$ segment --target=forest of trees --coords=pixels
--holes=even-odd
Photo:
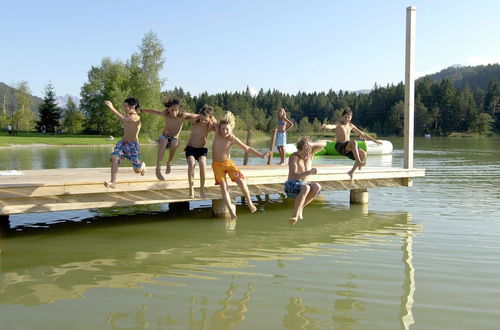
[[[104,100],[111,100],[118,108],[127,96],[137,97],[144,108],[162,109],[161,99],[167,95],[180,97],[184,102],[186,112],[195,112],[205,104],[212,105],[219,115],[225,110],[230,110],[236,115],[238,128],[269,131],[276,126],[277,112],[280,107],[284,107],[292,120],[296,122],[298,131],[302,133],[321,130],[321,124],[339,119],[344,108],[349,107],[353,110],[353,122],[359,127],[383,136],[403,134],[404,94],[404,83],[388,85],[384,87],[376,85],[369,93],[360,93],[340,91],[289,94],[274,90],[261,90],[253,96],[249,89],[239,92],[224,92],[211,95],[204,93],[194,96],[180,87],[162,91],[164,80],[159,76],[165,62],[164,49],[155,33],[150,32],[144,36],[138,51],[125,62],[104,58],[98,66],[92,66],[88,73],[88,80],[82,87],[79,107],[70,99],[65,109],[57,108],[53,86],[48,84],[43,102],[38,106],[38,114],[32,113],[29,108],[32,104],[27,83],[23,82],[16,88],[16,111],[7,111],[4,96],[3,107],[0,99],[0,124],[4,127],[11,121],[18,130],[30,130],[43,125],[52,131],[55,126],[68,133],[76,133],[118,135],[122,132],[121,124],[104,105]],[[450,68],[417,80],[415,98],[415,135],[425,134],[446,135],[456,132],[486,135],[500,130],[500,64],[486,66]],[[143,135],[156,136],[163,124],[160,117],[143,115]]]

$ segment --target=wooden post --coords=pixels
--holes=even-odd
[[[276,141],[277,130],[274,130],[274,131],[270,148],[270,152],[271,151],[269,155],[267,165],[271,165],[273,157],[274,149]]]
[[[230,214],[224,202],[224,200],[220,199],[216,199],[218,200],[212,200],[212,212],[213,216],[219,218],[223,218],[230,217]]]
[[[368,190],[366,189],[356,189],[350,191],[350,203],[353,204],[368,204]]]
[[[404,122],[404,168],[407,169],[413,168],[414,129],[414,101],[415,95],[414,91],[415,83],[414,71],[415,61],[415,25],[416,7],[411,6],[406,8],[406,44],[405,67],[405,99]]]
[[[246,143],[244,143],[248,146],[250,146],[251,142],[252,130],[247,130]],[[248,163],[248,152],[247,150],[244,154],[243,165],[247,165]]]
[[[9,215],[0,215],[0,237],[7,236],[7,233],[10,229],[10,224]]]

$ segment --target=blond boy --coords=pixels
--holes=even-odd
[[[270,152],[262,153],[246,145],[237,138],[232,132],[235,125],[235,116],[230,112],[226,112],[219,122],[216,126],[216,133],[212,148],[213,158],[212,167],[214,174],[215,184],[220,185],[222,198],[229,211],[231,219],[236,219],[236,213],[231,201],[226,180],[226,174],[228,174],[230,179],[238,185],[242,192],[246,200],[248,208],[252,213],[257,210],[251,199],[250,194],[243,175],[232,161],[230,157],[230,153],[231,147],[235,144],[245,151],[261,158],[267,157]]]

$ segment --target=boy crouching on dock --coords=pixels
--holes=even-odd
[[[136,98],[127,98],[123,104],[125,115],[123,115],[115,109],[110,101],[105,101],[105,105],[123,122],[124,128],[124,133],[122,139],[118,141],[110,157],[111,165],[111,179],[109,182],[105,181],[104,186],[108,188],[115,188],[116,184],[116,176],[119,164],[123,158],[129,159],[132,163],[134,172],[144,175],[146,168],[145,163],[140,161],[140,147],[138,141],[138,136],[141,126],[141,121],[138,112],[140,107],[139,102]]]
[[[317,173],[317,169],[312,167],[312,162],[314,154],[326,145],[326,142],[312,142],[307,138],[301,138],[297,144],[297,151],[290,155],[288,163],[289,165],[289,172],[288,179],[284,185],[284,190],[288,197],[295,198],[294,211],[293,215],[289,220],[289,224],[294,225],[299,219],[303,219],[303,210],[319,193],[322,187],[317,183],[306,181],[308,176],[312,174],[313,175]]]
[[[263,154],[241,142],[237,137],[233,135],[232,131],[235,125],[235,116],[229,111],[225,113],[216,126],[216,134],[214,140],[212,149],[213,157],[212,167],[214,174],[215,184],[220,186],[222,198],[230,213],[231,219],[236,219],[236,213],[231,202],[226,179],[226,173],[229,175],[230,179],[238,185],[244,195],[248,207],[252,213],[256,211],[256,208],[252,201],[243,175],[232,161],[230,157],[230,150],[233,144],[238,145],[241,149],[259,157],[264,158],[268,156],[270,151]]]

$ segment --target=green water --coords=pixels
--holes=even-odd
[[[192,203],[189,211],[169,210],[167,205],[136,208],[77,211],[11,216],[10,228],[3,228],[0,246],[0,329],[365,329],[497,329],[500,318],[500,139],[461,139],[434,138],[415,140],[415,167],[428,169],[425,178],[416,179],[413,188],[382,188],[370,190],[369,207],[349,205],[347,192],[325,192],[304,211],[305,220],[290,228],[286,222],[292,211],[292,204],[278,195],[259,196],[257,214],[251,214],[239,205],[237,222],[211,218],[209,201]],[[106,166],[109,148],[82,148],[0,149],[0,169],[15,169]],[[402,166],[402,140],[392,140],[396,149],[391,157],[369,157],[367,165]],[[352,164],[348,159],[318,157],[317,161],[336,164]],[[144,147],[143,152],[146,161],[154,162],[155,147]],[[176,163],[184,164],[183,156],[179,156]],[[240,162],[241,153],[234,153],[235,159]]]

